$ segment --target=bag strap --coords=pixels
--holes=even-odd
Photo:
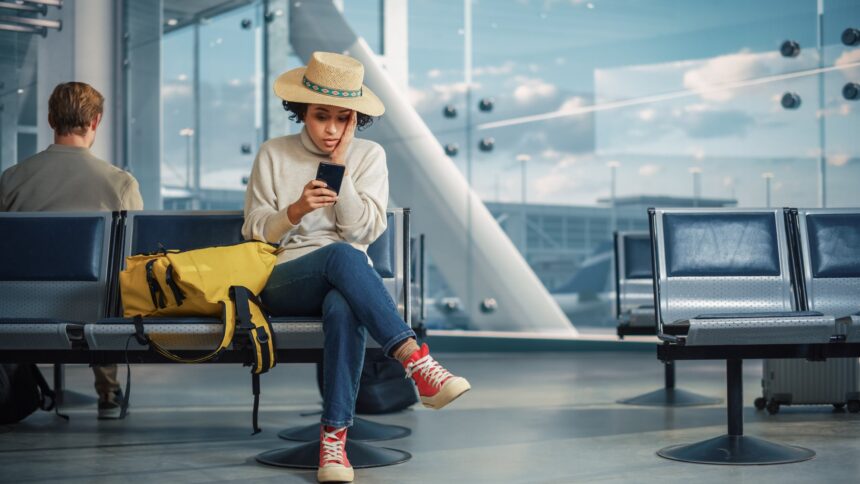
[[[275,366],[275,354],[274,333],[266,314],[260,309],[257,297],[247,288],[240,286],[231,286],[229,293],[230,297],[235,306],[237,334],[247,335],[247,344],[253,351],[252,376],[253,408],[252,418],[253,436],[261,431],[258,424],[260,385],[260,375]]]
[[[59,406],[56,405],[56,394],[50,387],[36,364],[31,364],[31,369],[39,389],[40,396],[39,409],[46,411],[54,410],[56,415],[67,421],[70,420],[68,416],[59,412]],[[46,399],[50,399],[50,403],[46,403]]]
[[[157,259],[153,259],[148,261],[145,266],[146,276],[153,304],[156,309],[166,307],[166,301],[165,294],[154,274],[153,267]]]
[[[254,302],[256,298],[250,290],[241,286],[231,286],[230,291],[230,297],[235,305],[237,322],[236,327],[248,332],[248,339],[253,350],[254,360],[251,372],[259,374],[266,372],[276,365],[274,333],[270,322],[265,314]]]
[[[172,292],[177,306],[181,306],[186,298],[184,293],[179,287],[175,281],[174,276],[173,265],[171,264],[167,267],[165,276],[166,282],[168,286]]]
[[[137,314],[134,318],[135,332],[134,336],[141,345],[147,345],[159,354],[172,361],[180,363],[200,363],[209,361],[219,356],[229,343],[229,338],[225,346],[223,340],[221,345],[211,352],[203,356],[196,358],[184,358],[179,356],[164,348],[151,338],[144,334],[143,316]],[[225,334],[227,331],[226,326],[234,324],[235,320],[232,318],[225,319]],[[229,331],[232,339],[232,327]]]

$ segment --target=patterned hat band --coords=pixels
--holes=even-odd
[[[309,90],[333,97],[344,98],[354,98],[362,96],[362,90],[345,90],[326,87],[314,83],[303,76],[302,80],[302,84]]]

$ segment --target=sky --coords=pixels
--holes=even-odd
[[[528,202],[590,206],[611,193],[611,165],[616,167],[616,192],[618,196],[649,195],[693,196],[693,176],[700,177],[702,197],[737,198],[741,206],[764,206],[766,182],[772,185],[771,205],[815,206],[817,202],[818,156],[824,146],[829,206],[857,205],[856,187],[860,181],[860,103],[843,100],[840,89],[848,81],[860,82],[860,47],[844,47],[838,37],[847,25],[860,25],[860,3],[855,0],[825,0],[825,46],[821,60],[816,46],[817,0],[493,0],[472,1],[472,54],[473,144],[465,146],[464,0],[409,0],[409,99],[442,144],[457,143],[460,152],[450,160],[465,173],[471,162],[472,186],[484,200],[520,202],[524,167]],[[259,125],[255,105],[258,88],[255,30],[238,29],[240,19],[253,16],[252,6],[217,18],[201,28],[201,73],[204,108],[200,136],[205,185],[240,188],[241,174],[248,171],[254,156],[240,153],[240,145],[250,142],[256,152]],[[165,172],[181,183],[188,146],[178,131],[188,122],[191,68],[186,40],[172,34],[164,42]],[[378,0],[344,0],[344,11],[350,26],[373,47],[380,48]],[[487,125],[545,113],[568,114],[545,120],[495,128]],[[788,38],[801,44],[800,56],[788,59],[779,54],[779,45]],[[799,109],[784,110],[778,102],[785,92],[796,92],[802,99]],[[493,98],[494,108],[489,114],[474,109],[479,98]],[[791,76],[819,66],[840,68],[821,75]],[[487,153],[477,150],[477,139],[494,138],[494,149]],[[458,117],[449,120],[441,114],[446,105],[457,107]],[[516,157],[524,153],[530,157],[526,167]],[[823,87],[824,107],[819,104],[819,81]]]

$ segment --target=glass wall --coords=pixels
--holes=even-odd
[[[858,104],[843,97],[844,84],[860,80],[860,48],[841,42],[844,29],[860,24],[860,5],[850,0],[824,1],[821,13],[815,0],[742,2],[597,0],[560,2],[480,2],[469,0],[413,0],[409,2],[410,101],[444,147],[455,145],[451,158],[576,327],[613,327],[610,235],[616,230],[647,230],[647,206],[856,206],[859,199],[851,186],[860,182],[858,133]],[[443,274],[430,271],[431,327],[471,326],[467,318],[451,319],[460,307],[476,304],[451,291]]]
[[[360,136],[377,140],[388,150],[392,183],[418,192],[433,184],[450,207],[414,206],[413,218],[427,238],[428,324],[431,328],[492,329],[526,327],[528,322],[492,320],[493,304],[503,309],[509,302],[476,284],[473,275],[495,264],[477,249],[488,236],[507,239],[493,246],[509,256],[520,253],[536,277],[517,282],[542,288],[576,327],[612,330],[611,236],[615,230],[648,230],[644,211],[650,206],[857,206],[860,175],[860,32],[860,8],[856,0],[741,1],[657,0],[476,1],[472,0],[345,0],[334,2],[349,27],[367,45],[384,69],[407,71],[402,59],[385,52],[386,47],[408,45],[408,86],[402,96],[385,96],[405,106],[388,106],[395,120],[409,119],[412,138],[385,137],[386,118]],[[291,16],[313,3],[282,0],[128,0],[116,4],[121,21],[117,28],[119,82],[113,94],[122,104],[114,161],[138,177],[148,208],[240,209],[244,198],[244,183],[262,141],[298,131],[270,90],[278,74],[303,64],[290,42]],[[52,31],[46,36],[0,31],[0,168],[6,168],[37,151],[46,98],[51,87],[73,64],[58,68],[60,34]],[[427,154],[427,170],[457,176],[439,180],[403,169]],[[401,148],[428,138],[435,153],[413,153]],[[52,17],[74,11],[75,1],[61,11],[49,10]],[[75,19],[70,13],[64,34],[73,31]],[[497,233],[478,223],[485,214]],[[469,203],[471,193],[483,204],[478,210]]]
[[[240,208],[245,184],[258,148],[267,136],[268,90],[265,85],[268,62],[287,57],[284,48],[275,49],[277,56],[270,56],[267,44],[272,30],[285,31],[285,2],[244,1],[240,2],[212,2],[190,5],[180,2],[165,2],[162,60],[162,98],[164,105],[162,128],[163,148],[161,175],[165,208]]]
[[[0,31],[0,169],[7,168],[37,152],[37,53],[39,36],[34,34]]]
[[[599,0],[541,1],[410,0],[407,4],[408,34],[404,39],[384,39],[386,2],[378,0],[335,1],[349,26],[377,55],[384,56],[386,42],[408,42],[408,90],[405,97],[464,181],[462,191],[475,193],[568,319],[579,329],[611,330],[614,326],[611,239],[616,230],[647,230],[646,209],[650,206],[857,206],[856,186],[860,180],[859,104],[842,94],[848,84],[860,82],[860,47],[842,42],[843,31],[860,26],[860,8],[854,0],[824,0],[821,12],[817,0],[745,2]],[[278,73],[303,64],[290,44],[290,15],[302,2],[266,1],[195,2],[196,11],[183,2],[165,0],[162,51],[163,148],[161,179],[166,208],[241,208],[244,182],[260,144],[270,137],[297,132],[300,126],[290,122],[269,89]],[[479,229],[469,220],[458,235],[427,231],[428,326],[432,328],[495,329],[491,324],[476,325],[468,308],[485,307],[487,294],[459,280],[473,272],[480,258],[468,250],[456,254],[439,248],[440,239],[454,236],[476,241]],[[409,139],[376,140],[391,148]],[[397,163],[412,162],[389,157],[393,177]],[[414,207],[416,219],[430,207]]]

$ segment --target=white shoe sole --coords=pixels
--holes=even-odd
[[[317,478],[319,483],[332,482],[353,482],[354,478],[354,471],[352,467],[345,467],[341,465],[331,465],[318,468]]]
[[[98,409],[98,420],[115,420],[120,418],[121,412],[121,408],[113,408],[109,409]],[[125,414],[128,415],[129,411]]]
[[[445,382],[441,389],[436,395],[428,397],[420,396],[423,405],[428,408],[441,409],[459,397],[471,388],[469,383],[465,378],[459,377],[454,377]]]

